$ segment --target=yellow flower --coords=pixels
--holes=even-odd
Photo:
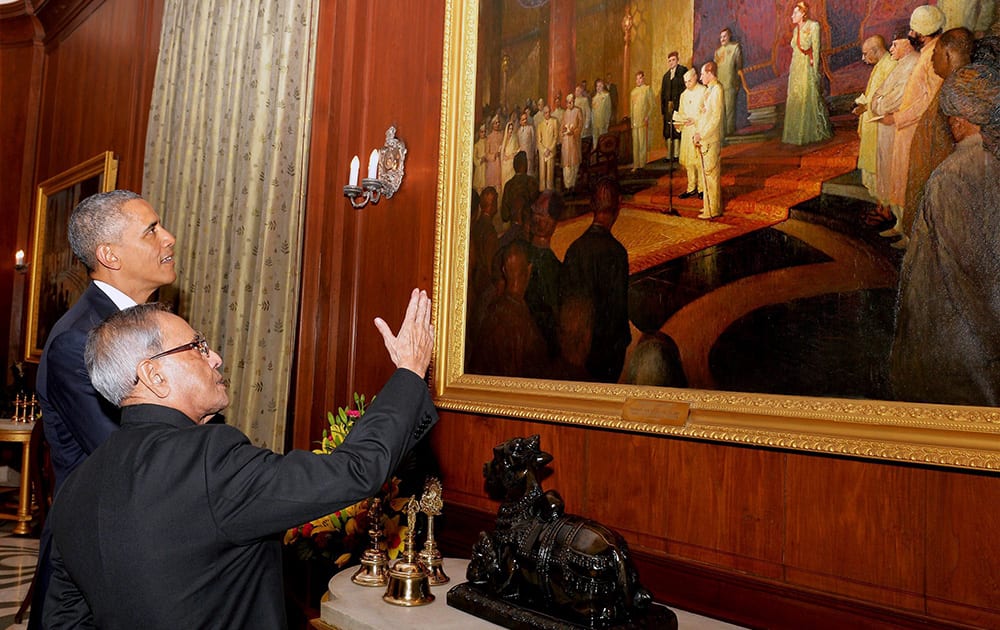
[[[329,515],[310,522],[313,526],[312,533],[318,533],[322,531],[331,531],[335,529],[334,524]]]
[[[391,559],[395,559],[404,548],[406,533],[408,529],[406,526],[399,526],[400,516],[398,515],[394,517],[385,519],[384,527],[386,551]]]

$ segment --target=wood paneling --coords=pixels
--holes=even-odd
[[[787,479],[785,559],[788,578],[798,584],[907,609],[923,610],[926,513],[926,470],[911,467],[800,455],[787,455]]]
[[[670,541],[669,551],[673,554],[702,562],[721,563],[736,569],[773,578],[779,577],[782,558],[783,523],[782,510],[785,476],[783,460],[766,451],[744,448],[720,448],[716,445],[689,441],[669,441],[672,456],[666,463],[666,472],[672,483],[665,496],[670,507],[668,537]]]
[[[985,627],[1000,628],[1000,520],[1000,484],[995,476],[974,474],[958,475],[942,471],[930,471],[927,475],[926,579],[929,611],[939,616],[968,619]]]
[[[20,14],[3,19],[3,34],[0,40],[0,136],[3,140],[0,144],[0,219],[6,227],[0,231],[0,339],[9,340],[6,352],[2,353],[5,374],[0,379],[0,384],[7,384],[10,375],[6,367],[22,359],[21,348],[22,311],[26,296],[26,276],[14,273],[14,253],[20,248],[30,253],[27,219],[30,206],[27,199],[22,199],[22,189],[30,193],[30,186],[23,185],[25,162],[24,157],[31,109],[31,105],[37,101],[37,86],[33,80],[33,70],[36,58],[41,59],[40,51],[33,44],[33,22],[28,16]]]
[[[107,0],[99,3],[82,21],[70,21],[73,31],[46,35],[58,41],[47,43],[43,84],[40,132],[38,138],[35,181],[41,181],[105,150],[112,150],[119,156],[118,187],[140,191],[147,115],[151,97],[153,76],[158,48],[162,1]]]
[[[395,2],[385,1],[322,3],[307,213],[297,386],[294,445],[305,448],[323,426],[326,411],[347,404],[352,390],[372,395],[394,369],[372,320],[379,315],[397,330],[412,288],[419,287],[431,293],[438,156],[444,7],[439,3],[410,3],[403,12]],[[388,126],[397,126],[397,136],[407,144],[406,173],[400,189],[392,198],[356,211],[342,193],[352,156],[360,155],[364,164],[371,149],[383,146]]]
[[[543,485],[562,491],[569,509],[614,526],[630,541],[643,581],[662,601],[757,628],[832,628],[999,627],[995,569],[1000,550],[993,537],[998,518],[981,514],[1000,498],[1000,480],[997,476],[775,451],[443,412],[433,442],[442,467],[446,493],[446,512],[457,511],[452,530],[445,520],[438,534],[451,553],[468,555],[476,530],[488,529],[497,505],[483,495],[481,469],[493,444],[512,436],[540,432],[545,449],[555,454],[554,473]]]

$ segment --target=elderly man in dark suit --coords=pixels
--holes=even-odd
[[[119,411],[95,391],[87,374],[84,362],[84,347],[88,332],[114,312],[146,301],[158,289],[176,280],[173,256],[175,238],[159,223],[159,217],[150,204],[133,191],[117,190],[87,197],[74,209],[69,220],[68,235],[73,253],[87,269],[92,281],[78,301],[59,320],[48,335],[37,374],[36,386],[42,411],[44,433],[49,444],[57,491],[68,475],[118,428]],[[49,531],[42,532],[29,626],[33,630],[39,628],[50,568],[48,563]]]
[[[86,354],[88,370],[98,392],[122,408],[122,426],[67,479],[51,511],[54,571],[44,613],[45,628],[207,628],[280,629],[286,627],[278,533],[347,506],[376,493],[393,472],[406,451],[413,447],[437,420],[424,378],[432,350],[431,303],[426,293],[414,290],[397,337],[381,318],[375,321],[397,370],[344,441],[331,455],[295,450],[283,456],[255,446],[234,426],[205,423],[229,404],[227,390],[219,370],[222,360],[186,322],[155,304],[139,305],[112,316],[90,334]]]
[[[679,65],[679,52],[673,51],[668,54],[667,63],[667,70],[662,77],[660,95],[660,107],[663,118],[663,135],[668,148],[668,161],[676,158],[679,152],[679,143],[680,134],[671,122],[673,114],[678,108],[681,95],[685,89],[684,75],[687,71],[686,67]]]

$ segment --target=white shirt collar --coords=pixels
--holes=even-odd
[[[130,297],[111,285],[102,281],[97,280],[93,280],[94,284],[106,294],[108,298],[113,301],[120,311],[138,304]]]

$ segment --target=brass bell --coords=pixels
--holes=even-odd
[[[388,554],[382,549],[381,542],[385,538],[381,524],[381,501],[378,497],[371,500],[368,514],[370,523],[369,534],[371,542],[370,548],[364,551],[360,559],[360,566],[351,579],[355,583],[362,586],[375,587],[387,586],[388,580],[387,574],[388,568]]]
[[[389,571],[388,587],[382,598],[388,603],[400,606],[419,606],[428,604],[434,601],[435,596],[430,593],[430,586],[429,579],[423,568],[419,563],[400,560]]]
[[[404,546],[403,557],[394,564],[388,571],[389,578],[386,592],[383,596],[383,600],[391,604],[401,606],[419,606],[431,603],[436,598],[430,592],[430,584],[428,576],[423,566],[418,562],[415,547],[415,536],[416,514],[418,507],[417,501],[411,498],[406,507],[408,529]]]
[[[388,582],[388,575],[387,563],[384,558],[377,555],[369,558],[370,550],[366,550],[359,561],[362,563],[351,579],[356,584],[368,587],[377,587],[386,586]]]
[[[427,572],[430,584],[435,586],[447,584],[450,580],[443,568],[443,559],[434,539],[434,517],[440,514],[443,506],[441,482],[437,477],[430,477],[425,481],[424,492],[420,501],[421,511],[427,516],[428,524],[428,531],[424,548],[419,554],[419,560]]]
[[[429,582],[432,585],[437,586],[445,584],[450,581],[450,577],[446,574],[443,568],[443,560],[439,552],[435,555],[427,556],[423,550],[420,555],[421,566],[425,567]]]

